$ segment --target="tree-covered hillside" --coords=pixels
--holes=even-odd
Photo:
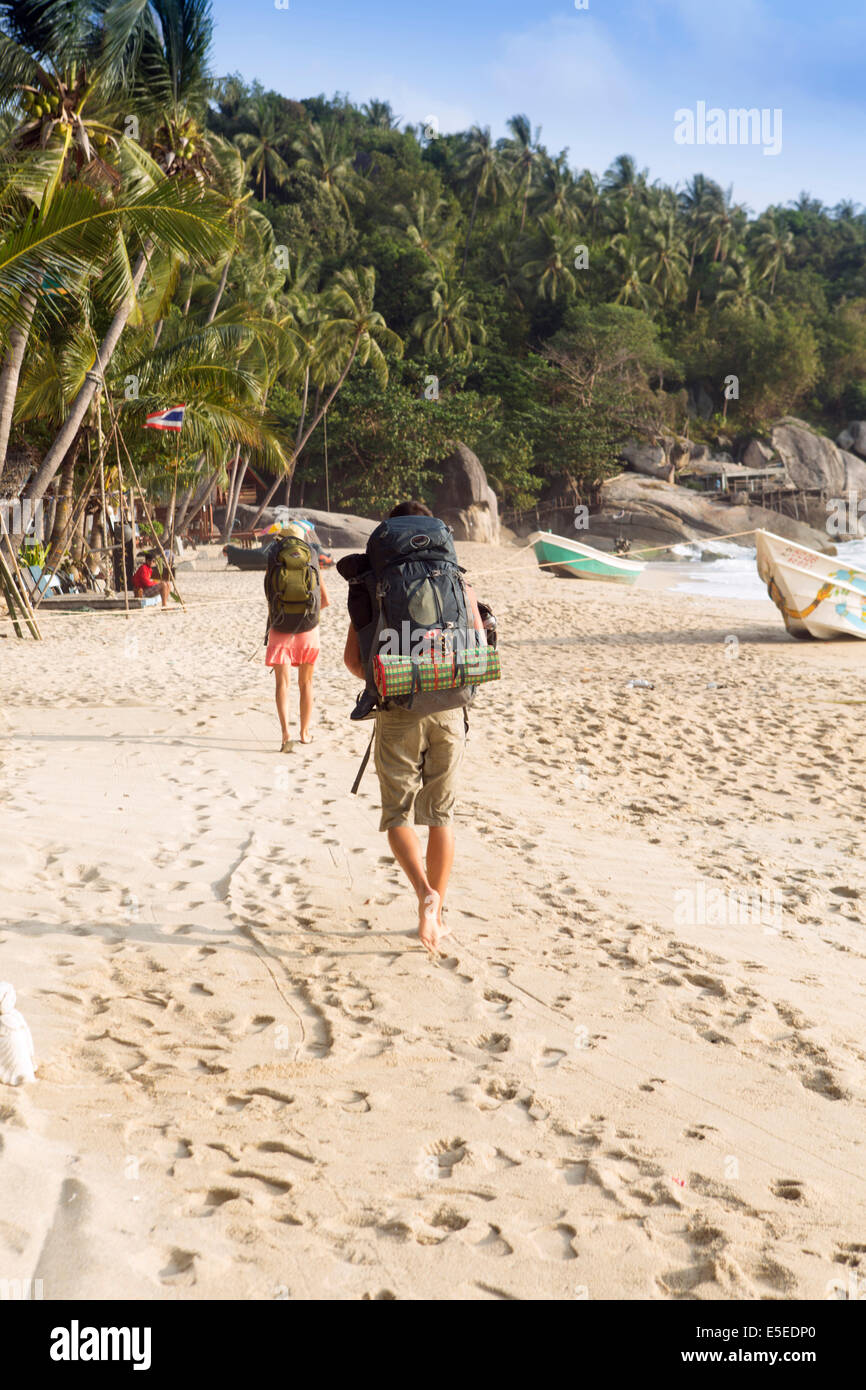
[[[348,99],[276,94],[238,76],[214,80],[209,0],[77,3],[19,0],[0,5],[0,88],[3,146],[0,167],[0,474],[9,443],[34,459],[28,494],[80,484],[95,441],[116,417],[148,485],[165,493],[171,472],[170,448],[139,429],[148,411],[183,399],[189,407],[178,471],[181,514],[201,480],[239,481],[247,465],[288,481],[293,500],[325,501],[325,441],[331,505],[376,512],[402,493],[429,494],[432,463],[458,438],[478,452],[506,508],[520,509],[563,486],[588,500],[629,436],[678,431],[700,439],[754,432],[781,414],[796,412],[833,433],[850,417],[866,416],[866,217],[853,203],[827,209],[804,194],[794,205],[752,212],[698,173],[682,189],[663,186],[623,154],[601,175],[579,168],[580,151],[550,151],[527,115],[514,115],[501,139],[484,126],[453,135],[404,124],[384,99],[358,107]],[[724,382],[738,379],[738,396],[725,400]]]

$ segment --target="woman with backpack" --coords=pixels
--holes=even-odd
[[[290,668],[298,669],[300,743],[312,743],[311,725],[313,710],[313,672],[320,649],[320,613],[330,602],[319,568],[318,553],[307,541],[304,529],[293,523],[285,527],[270,548],[265,583],[268,606],[266,665],[273,668],[275,677],[275,699],[281,730],[281,754],[292,750],[292,739],[289,728]]]

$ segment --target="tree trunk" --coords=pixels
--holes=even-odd
[[[31,289],[21,297],[21,309],[24,316],[22,326],[10,329],[8,347],[0,374],[0,478],[4,470],[17,389],[36,302],[36,291]]]
[[[221,540],[223,544],[227,543],[229,536],[227,525],[231,513],[240,458],[240,446],[238,446],[231,464],[226,499],[226,509]]]
[[[65,421],[32,480],[25,491],[24,496],[34,501],[41,499],[61,464],[63,459],[83,421],[88,408],[102,382],[103,373],[110,361],[133,309],[137,292],[146,271],[153,243],[148,241],[137,262],[133,276],[133,291],[117,310],[98,350],[94,366],[88,373],[70,408]]]
[[[287,488],[290,488],[299,456],[341,388],[356,357],[362,334],[357,332],[350,356],[339,378],[321,410],[317,409],[320,393],[317,389],[313,422],[296,445],[286,474]],[[279,476],[266,494],[251,523],[251,529],[255,528],[276,492],[281,480]]]
[[[193,504],[186,519],[187,529],[190,529],[197,518],[204,508],[209,504],[218,482],[219,474],[215,472],[208,481],[202,494],[201,499]]]
[[[242,486],[249,462],[249,458],[244,458],[238,470],[234,493],[227,511],[223,537],[224,544],[230,541]]]
[[[197,463],[193,482],[182,494],[177,506],[175,525],[177,534],[181,532],[190,506],[194,496],[200,487],[199,477],[204,463],[204,455],[202,455]]]
[[[58,483],[56,504],[50,543],[46,561],[47,567],[53,567],[61,559],[69,539],[69,525],[73,511],[74,497],[74,476],[82,439],[82,431],[79,430],[62,462]]]
[[[470,222],[465,245],[461,270],[461,277],[465,276],[466,267],[471,237],[475,222],[480,192],[480,179],[476,187]]]
[[[217,292],[206,320],[206,325],[210,325],[215,317],[219,307],[226,286],[228,273],[232,257],[230,255],[226,258]]]

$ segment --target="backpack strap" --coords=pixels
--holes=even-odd
[[[365,752],[351,789],[351,794],[357,794],[361,781],[368,764],[371,754],[376,733],[376,725],[374,721],[374,726]]]

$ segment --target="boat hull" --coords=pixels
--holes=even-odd
[[[644,563],[600,551],[576,541],[547,532],[536,532],[530,538],[539,565],[547,569],[581,579],[626,584],[634,584],[645,567]]]
[[[780,611],[788,631],[793,637],[831,640],[846,637],[866,638],[866,570],[840,565],[838,558],[822,554],[760,529],[756,534],[756,557],[759,576],[767,586],[769,595]]]

